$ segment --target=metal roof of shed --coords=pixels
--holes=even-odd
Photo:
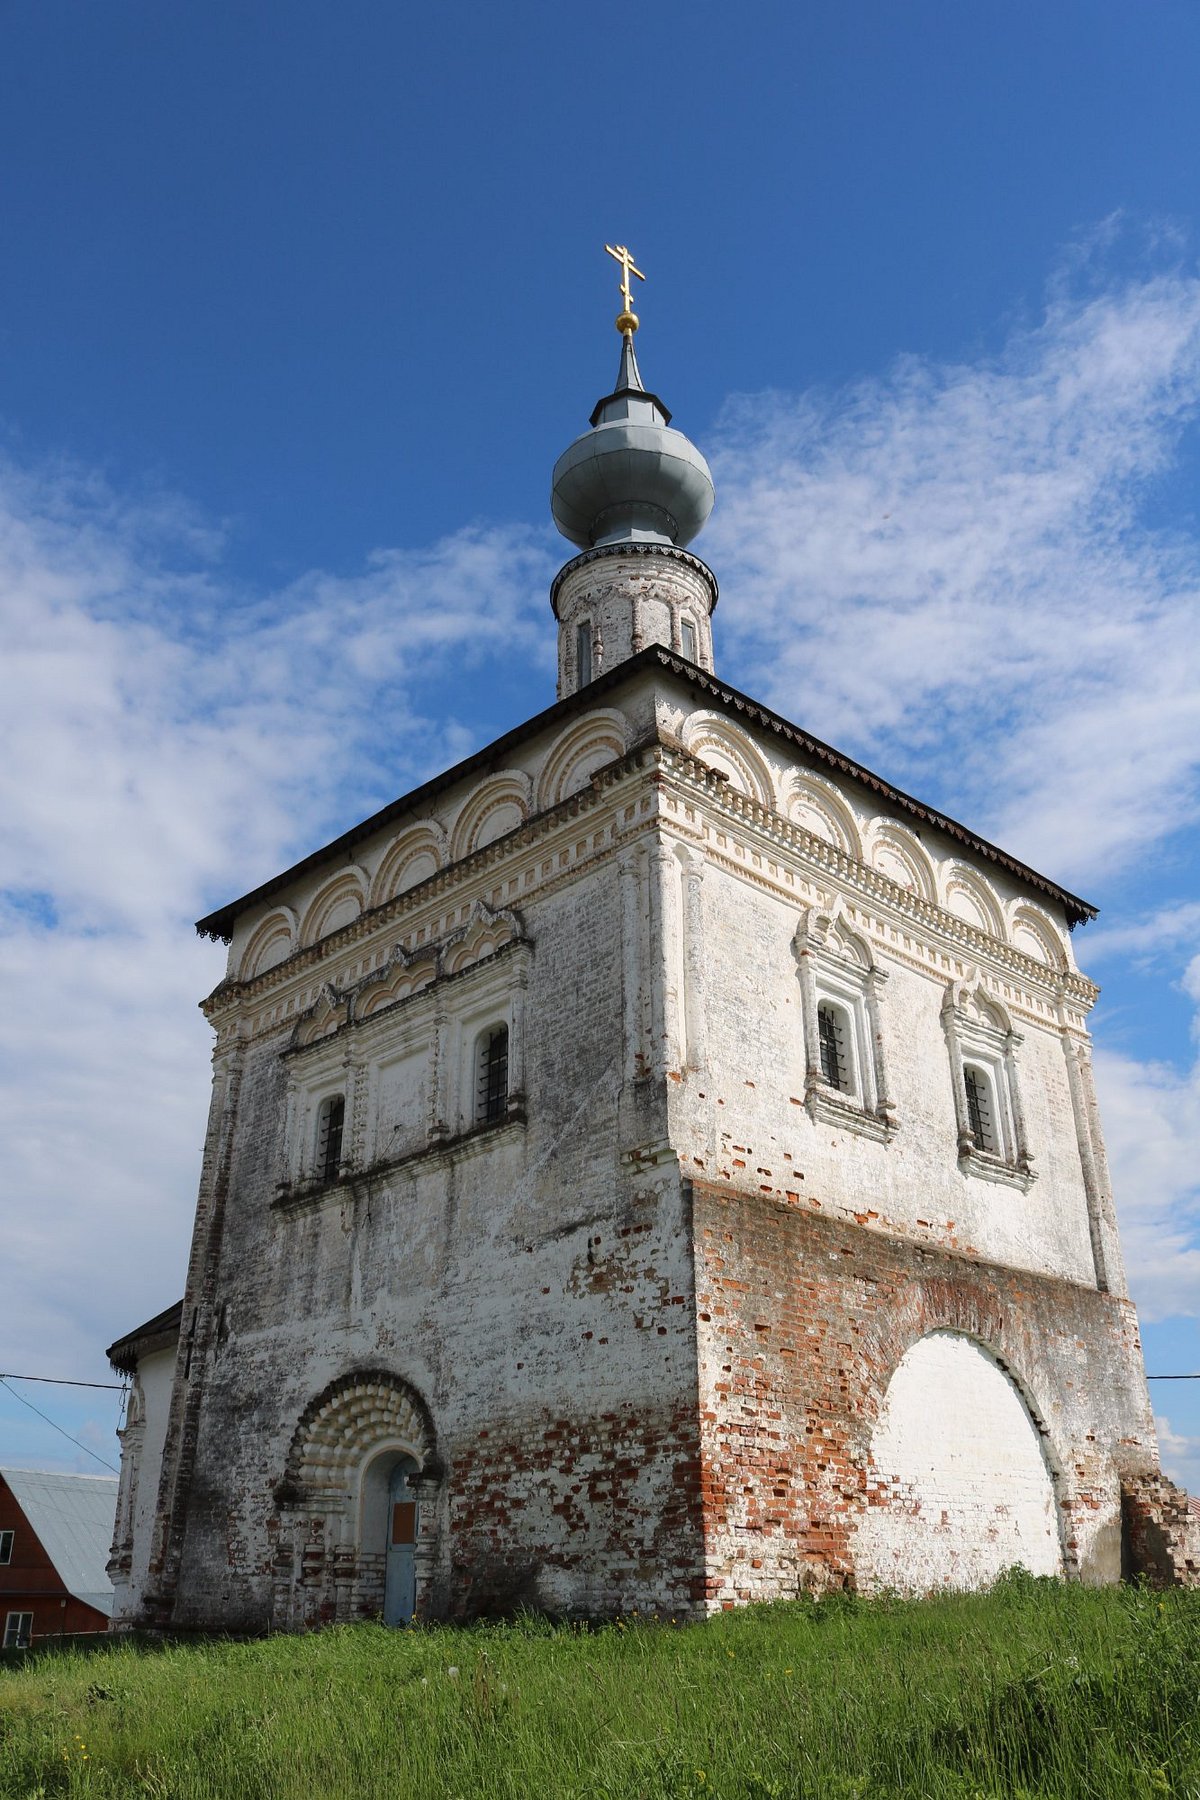
[[[112,1617],[113,1591],[106,1569],[114,1531],[118,1486],[117,1478],[44,1472],[0,1467],[0,1473],[70,1595]]]

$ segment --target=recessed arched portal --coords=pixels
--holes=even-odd
[[[360,1554],[374,1563],[378,1558],[384,1570],[382,1617],[386,1626],[406,1625],[414,1615],[416,1599],[416,1556],[420,1529],[419,1506],[419,1464],[413,1455],[392,1450],[377,1456],[363,1472]]]
[[[896,1368],[873,1432],[867,1504],[855,1530],[853,1556],[859,1587],[914,1593],[982,1587],[1017,1563],[1036,1575],[1061,1575],[1063,1563],[1057,1499],[1041,1433],[1017,1385],[985,1348],[960,1332],[936,1331],[912,1346]]]

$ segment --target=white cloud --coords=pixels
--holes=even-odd
[[[1142,1061],[1099,1047],[1094,1056],[1096,1078],[1131,1290],[1145,1320],[1200,1313],[1200,1064],[1182,1072],[1169,1064]]]
[[[1200,398],[1200,279],[1171,273],[1074,301],[1060,287],[1039,327],[1016,334],[994,361],[948,367],[906,359],[888,377],[823,397],[754,396],[729,406],[715,460],[720,502],[705,548],[722,573],[724,631],[749,686],[820,734],[862,754],[1070,885],[1092,879],[1197,814],[1200,753],[1200,556],[1195,545],[1141,523],[1146,490],[1167,469]]]
[[[93,1372],[97,1345],[179,1294],[204,1128],[208,1034],[194,1003],[221,975],[223,954],[191,936],[191,919],[474,746],[482,721],[461,717],[451,677],[495,663],[510,695],[549,692],[555,648],[545,589],[559,558],[546,534],[521,527],[465,530],[423,551],[380,551],[355,578],[316,572],[278,593],[247,592],[223,573],[221,537],[168,498],[127,503],[77,472],[20,469],[0,464],[0,711],[6,739],[0,759],[0,1020],[9,1279],[0,1367],[35,1346],[44,1372]],[[1146,489],[1168,465],[1200,394],[1200,283],[1176,273],[1075,301],[1060,287],[1043,322],[991,362],[942,368],[906,360],[887,380],[804,401],[776,395],[730,406],[716,460],[721,506],[701,549],[722,575],[723,665],[743,686],[1072,883],[1108,870],[1195,814],[1200,753],[1200,640],[1194,630],[1200,561],[1194,547],[1140,523]],[[1109,1052],[1096,1059],[1135,1295],[1149,1317],[1194,1310],[1200,1285],[1200,1088],[1196,1075]],[[1088,943],[1114,956],[1190,945],[1198,909],[1187,901],[1134,929],[1115,921]]]
[[[1156,1415],[1155,1420],[1162,1466],[1167,1475],[1191,1494],[1200,1493],[1200,1439],[1185,1435],[1175,1430],[1167,1416]]]
[[[516,690],[528,665],[552,681],[553,638],[545,628],[545,588],[554,564],[542,536],[522,528],[464,531],[419,553],[379,553],[355,579],[314,574],[281,593],[249,598],[221,574],[219,541],[167,501],[124,506],[101,485],[69,472],[20,470],[0,465],[0,708],[5,738],[0,763],[0,1128],[5,1146],[5,1296],[0,1367],[43,1373],[93,1373],[102,1344],[176,1296],[182,1283],[205,1121],[209,1034],[195,1003],[223,974],[223,950],[195,939],[191,921],[211,904],[245,889],[353,818],[460,756],[480,736],[449,714],[437,680],[505,658]]]

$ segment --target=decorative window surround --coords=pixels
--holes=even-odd
[[[531,947],[518,914],[494,913],[480,902],[468,922],[437,945],[412,954],[397,946],[385,967],[341,993],[330,987],[297,1022],[291,1047],[284,1053],[289,1075],[287,1110],[288,1176],[279,1189],[277,1205],[304,1204],[363,1173],[396,1166],[468,1137],[492,1133],[508,1122],[524,1124],[524,1011]],[[476,1048],[481,1032],[500,1027],[508,1032],[507,1103],[502,1118],[475,1120]],[[313,1146],[320,1143],[320,1112],[331,1095],[345,1095],[344,1130],[338,1178],[329,1180],[313,1162]],[[388,1116],[384,1109],[399,1103],[404,1117]],[[389,1101],[388,1071],[396,1071]]]
[[[959,1168],[964,1173],[1027,1191],[1036,1177],[1028,1144],[1017,1071],[1016,1052],[1024,1039],[1013,1030],[1008,1013],[987,990],[977,970],[948,985],[941,1015],[949,1051],[956,1118]],[[981,1117],[974,1120],[967,1085],[967,1069],[975,1072]],[[978,1136],[996,1145],[995,1149],[981,1147]]]
[[[880,998],[887,975],[876,965],[867,941],[846,927],[836,906],[832,909],[813,907],[803,914],[793,942],[800,986],[805,1054],[805,1106],[813,1120],[841,1127],[877,1141],[889,1141],[896,1131],[895,1107],[889,1093],[880,1016]],[[823,1071],[820,1014],[824,1006],[840,1026],[838,1084],[830,1083]]]

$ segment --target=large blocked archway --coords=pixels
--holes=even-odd
[[[984,1586],[1007,1567],[1018,1563],[1037,1575],[1059,1575],[1063,1568],[1058,1512],[1053,1481],[1038,1428],[1014,1382],[981,1346],[961,1333],[936,1331],[908,1350],[894,1373],[872,1437],[868,1502],[854,1535],[854,1565],[860,1589],[888,1587],[907,1593]]]

